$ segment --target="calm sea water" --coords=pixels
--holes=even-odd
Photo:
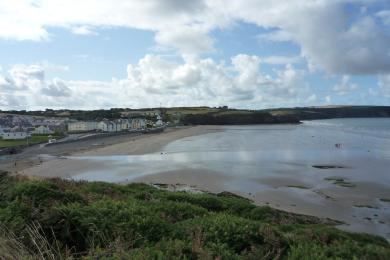
[[[147,174],[184,169],[202,169],[216,171],[228,175],[244,177],[274,177],[283,174],[296,174],[300,176],[306,172],[318,171],[311,165],[339,165],[354,169],[355,173],[354,177],[360,180],[370,180],[377,177],[383,182],[390,185],[390,174],[382,167],[390,166],[390,119],[339,119],[308,121],[298,125],[262,125],[240,126],[224,126],[223,131],[179,139],[165,146],[160,152],[147,155],[79,157],[73,159],[105,161],[107,166],[98,171],[94,170],[80,174],[78,178],[84,178],[90,180],[100,180],[118,182],[131,180]],[[378,163],[376,169],[368,168],[367,164],[361,165],[363,161],[374,161]],[[368,170],[376,175],[366,175],[363,170]],[[336,142],[342,144],[341,150],[335,147]]]
[[[390,138],[390,118],[346,118],[342,119],[317,120],[309,121],[305,121],[304,124],[311,126],[319,126],[323,128],[327,128],[341,130],[346,132],[350,132],[359,134],[363,134],[380,137],[386,138]]]

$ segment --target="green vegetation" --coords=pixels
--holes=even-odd
[[[24,110],[18,111],[13,110],[11,111],[3,111],[6,113],[24,115],[38,116],[51,117],[65,117],[73,119],[82,120],[93,120],[106,118],[109,119],[113,119],[120,118],[121,112],[125,109],[119,109],[113,108],[108,110],[101,109],[97,110],[73,110],[63,109],[59,110],[47,109],[43,111],[28,111]]]
[[[337,181],[333,182],[333,184],[343,187],[350,187],[348,188],[356,187],[356,185],[352,183],[345,181]]]
[[[285,114],[293,115],[297,117],[301,120],[321,119],[340,118],[368,117],[390,117],[390,106],[330,106],[324,107],[309,107],[291,108],[287,108],[269,109],[264,111],[269,111],[273,115],[287,115]]]
[[[100,182],[76,182],[57,179],[45,180],[34,180],[11,176],[1,172],[0,177],[0,252],[0,259],[12,259],[16,258],[31,259],[221,259],[390,259],[390,247],[385,239],[371,235],[345,232],[330,226],[336,222],[313,217],[283,212],[266,206],[262,207],[253,205],[249,200],[227,193],[215,195],[165,191],[143,184],[118,185]]]
[[[330,181],[334,182],[333,183],[333,184],[343,187],[356,187],[356,185],[352,183],[348,182],[343,178],[339,177],[329,177],[325,178],[325,180]]]
[[[359,205],[354,205],[354,207],[363,208],[378,209],[378,207],[370,205],[363,205],[357,204]]]
[[[0,139],[0,148],[15,147],[19,146],[23,146],[35,144],[45,142],[47,142],[49,138],[49,135],[32,135],[32,136],[25,139],[17,140],[6,140]],[[56,139],[59,138],[60,138],[60,136],[52,135],[51,136]]]
[[[162,111],[163,121],[181,124],[261,124],[284,123],[296,123],[302,120],[361,117],[390,117],[390,106],[340,106],[318,107],[282,108],[272,109],[254,110],[232,109],[225,106],[220,107],[182,107],[132,109],[128,108],[113,108],[106,110],[73,110],[63,109],[59,110],[47,109],[44,111],[3,111],[7,113],[40,116],[65,117],[81,120],[100,120],[104,118],[111,119],[115,119],[123,117],[129,117],[140,116],[157,110]]]
[[[287,185],[286,187],[294,188],[303,189],[309,189],[311,188],[301,185]]]
[[[341,169],[345,168],[344,166],[330,165],[312,165],[313,168],[322,169]]]
[[[288,115],[278,116],[272,116],[270,113],[261,111],[254,111],[250,112],[244,111],[233,111],[228,111],[214,112],[203,114],[188,114],[184,116],[181,120],[183,124],[192,125],[232,125],[255,124],[265,124],[288,123],[299,123],[299,121],[296,117]]]
[[[341,182],[345,180],[341,177],[333,176],[335,177],[329,177],[325,178],[325,180],[330,181],[334,181]]]

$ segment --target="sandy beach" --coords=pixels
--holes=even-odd
[[[63,159],[66,156],[93,156],[116,155],[132,155],[152,153],[158,151],[165,145],[175,140],[182,138],[219,131],[219,126],[197,126],[189,127],[177,127],[167,128],[163,133],[159,133],[136,135],[132,134],[100,138],[46,147],[33,146],[28,148],[21,153],[3,159],[1,163],[0,170],[5,170],[17,174],[46,177],[69,177],[76,173],[86,169],[94,169],[99,168],[99,164],[87,162],[81,162],[78,164],[70,164],[67,160]]]

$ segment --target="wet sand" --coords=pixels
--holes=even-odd
[[[355,183],[356,187],[351,188],[345,187],[341,187],[334,185],[322,187],[316,183],[303,182],[289,177],[281,178],[269,178],[244,182],[238,178],[221,174],[217,172],[205,170],[184,169],[175,171],[165,172],[139,177],[132,181],[133,182],[176,184],[186,184],[199,190],[207,191],[217,193],[227,190],[234,193],[252,200],[258,205],[268,205],[275,208],[291,212],[333,219],[344,222],[339,228],[349,231],[371,233],[380,235],[390,240],[390,202],[381,201],[380,198],[386,197],[390,197],[390,191],[388,186],[375,183]],[[244,193],[245,188],[234,189],[238,186],[248,187]],[[254,187],[253,182],[260,184]],[[237,182],[242,182],[238,185]]]
[[[108,143],[106,139],[98,140],[100,139],[84,141],[82,146],[80,141],[68,144],[52,146],[48,149],[35,147],[35,153],[27,155],[19,159],[17,154],[13,160],[12,158],[3,164],[3,169],[14,173],[33,176],[50,177],[71,177],[87,170],[93,171],[102,167],[104,163],[85,161],[69,162],[65,157],[72,156],[92,156],[135,155],[151,153],[159,151],[163,146],[175,140],[187,137],[210,133],[219,131],[219,126],[195,126],[191,127],[179,127],[166,129],[163,133],[147,134],[132,136],[118,136],[114,143]],[[12,163],[17,160],[16,168]]]

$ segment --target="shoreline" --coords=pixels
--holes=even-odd
[[[83,141],[70,143],[47,147],[40,149],[36,147],[35,153],[24,155],[23,153],[16,155],[5,160],[5,164],[0,169],[16,174],[20,174],[30,176],[53,177],[70,177],[68,167],[72,168],[73,165],[69,165],[65,156],[101,156],[140,155],[158,152],[163,147],[169,143],[182,138],[204,134],[220,131],[222,127],[216,126],[186,126],[182,127],[167,128],[163,133],[154,133],[138,135],[130,135],[115,136],[111,137],[115,141],[107,142],[107,138],[87,140]],[[87,162],[72,169],[75,171],[92,168],[91,163]],[[16,167],[12,162],[17,161]]]

